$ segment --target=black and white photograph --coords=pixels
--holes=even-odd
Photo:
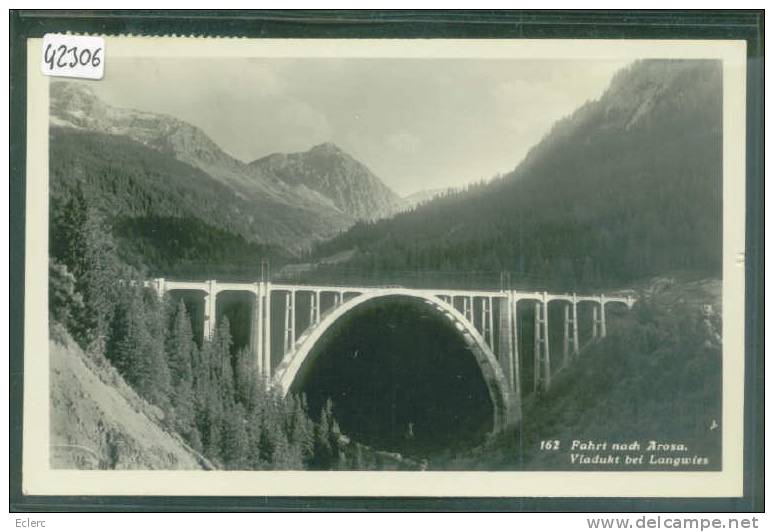
[[[706,484],[693,473],[727,474],[740,468],[739,431],[742,359],[728,350],[740,348],[743,316],[725,308],[745,296],[730,289],[729,267],[745,246],[729,217],[738,211],[745,178],[727,128],[740,126],[732,107],[745,71],[730,62],[738,48],[703,54],[700,48],[584,49],[561,42],[549,53],[502,53],[496,41],[470,52],[464,43],[426,53],[395,53],[418,45],[366,47],[302,43],[285,54],[280,43],[237,53],[164,53],[169,37],[133,50],[133,38],[107,39],[102,80],[39,76],[44,158],[41,210],[47,328],[34,333],[47,353],[44,433],[46,469],[54,474],[88,470],[202,472],[199,483],[226,472],[349,473],[412,473],[411,480],[461,473],[684,473],[693,485]],[[340,493],[368,493],[360,481]]]

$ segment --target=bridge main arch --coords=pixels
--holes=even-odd
[[[487,387],[493,408],[493,431],[498,432],[518,422],[515,399],[508,385],[506,377],[493,351],[471,322],[466,319],[454,306],[434,295],[418,290],[393,288],[367,291],[347,300],[324,314],[316,325],[306,330],[297,340],[293,350],[287,353],[276,369],[273,378],[274,385],[279,389],[283,396],[288,394],[299,375],[312,364],[316,346],[331,328],[341,319],[366,303],[375,300],[397,296],[421,301],[432,307],[441,315],[445,316],[450,322],[473,355]]]

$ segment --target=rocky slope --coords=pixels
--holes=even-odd
[[[60,326],[55,325],[49,345],[50,353],[50,415],[51,467],[55,469],[212,469],[212,465],[183,442],[181,438],[161,426],[161,412],[139,397],[107,362],[100,364],[86,355]]]
[[[203,205],[200,217],[205,223],[228,230],[238,227],[241,235],[253,242],[279,245],[292,252],[303,250],[313,242],[330,237],[361,219],[393,213],[400,203],[400,199],[363,165],[339,150],[330,158],[321,147],[310,150],[302,164],[279,171],[276,165],[247,164],[226,153],[200,129],[172,116],[113,107],[104,103],[87,85],[67,82],[52,82],[50,93],[50,103],[52,139],[52,180],[60,180],[71,184],[76,180],[87,181],[110,180],[117,174],[126,182],[126,173],[151,179],[139,184],[138,195],[149,196],[147,217],[162,214],[153,211],[153,204],[170,199],[157,195],[165,185],[165,172],[171,167],[175,174],[174,184],[169,186],[177,197],[192,197],[202,190],[220,188],[209,205]],[[299,159],[293,154],[268,157],[275,162],[279,157],[294,161]],[[205,211],[221,212],[219,219],[212,219]],[[92,162],[96,153],[101,169],[96,171]],[[114,185],[110,184],[98,192],[103,197]],[[135,155],[130,158],[123,153],[129,151]],[[143,154],[142,149],[151,150],[152,154]],[[225,217],[230,218],[229,224],[222,223]],[[163,158],[177,161],[176,166]],[[58,149],[65,142],[68,149]]]
[[[113,107],[106,104],[87,85],[55,81],[51,85],[50,100],[51,126],[69,127],[108,134],[125,136],[146,146],[171,155],[178,159],[204,171],[219,181],[229,185],[244,196],[266,196],[276,199],[290,199],[288,191],[281,186],[274,186],[260,175],[251,173],[244,163],[227,154],[200,129],[172,116]]]
[[[292,187],[305,187],[331,199],[335,207],[356,219],[368,220],[380,218],[393,214],[403,206],[403,200],[377,178],[368,168],[332,143],[325,143],[312,148],[307,152],[287,154],[276,153],[254,161],[248,166],[263,175],[270,176]]]

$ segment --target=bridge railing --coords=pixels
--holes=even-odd
[[[344,286],[350,285],[367,287],[398,286],[406,288],[427,289],[494,290],[514,290],[525,291],[548,290],[554,292],[580,292],[605,287],[598,287],[587,283],[549,278],[512,271],[453,271],[431,270],[368,270],[344,268],[318,268],[300,271],[284,269],[271,274],[271,282],[293,284],[293,283]]]
[[[591,280],[550,274],[530,274],[514,270],[414,269],[349,267],[335,264],[289,264],[273,268],[266,260],[259,263],[239,264],[230,269],[213,271],[205,265],[198,265],[193,271],[157,272],[152,277],[164,277],[171,281],[206,281],[210,279],[217,279],[222,282],[252,283],[264,280],[275,283],[375,287],[389,285],[421,289],[517,290],[522,291],[544,290],[571,293],[613,291],[617,288],[609,283],[599,283]]]

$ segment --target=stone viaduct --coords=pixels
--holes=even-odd
[[[518,323],[519,303],[534,304],[533,390],[549,390],[552,377],[552,350],[549,339],[549,304],[555,303],[563,306],[561,360],[562,367],[580,353],[578,306],[583,303],[592,304],[591,341],[607,334],[606,306],[617,302],[631,309],[635,301],[632,297],[588,296],[507,290],[492,291],[482,290],[416,289],[391,286],[373,287],[325,286],[263,282],[243,283],[208,281],[174,281],[161,278],[144,283],[156,290],[158,296],[177,291],[192,291],[204,298],[204,338],[213,335],[217,321],[217,297],[226,292],[251,293],[250,348],[254,354],[257,369],[265,385],[278,387],[283,395],[289,393],[294,382],[313,365],[314,348],[325,334],[338,320],[366,302],[382,298],[399,296],[421,301],[449,320],[475,358],[487,385],[494,411],[494,432],[520,422],[522,399]],[[282,360],[276,367],[272,368],[272,327],[274,298],[280,298],[282,309]],[[308,317],[300,320],[295,308],[302,297],[307,300]],[[300,322],[305,324],[302,330],[298,328]],[[323,295],[329,302],[323,305]]]

